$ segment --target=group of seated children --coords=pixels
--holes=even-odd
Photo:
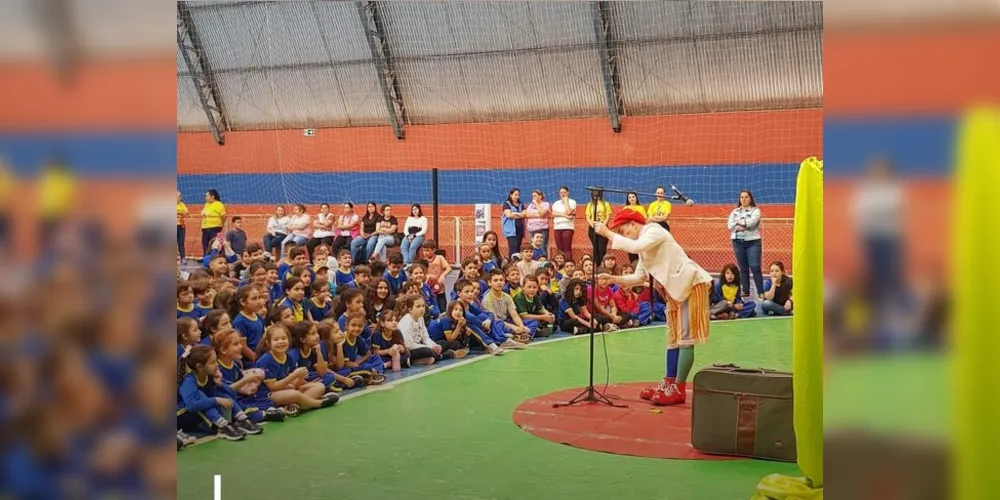
[[[284,420],[301,412],[335,405],[342,390],[385,383],[385,372],[465,357],[474,349],[498,356],[559,330],[575,335],[589,330],[612,331],[664,320],[665,308],[661,293],[644,286],[629,289],[591,283],[595,262],[585,254],[579,263],[556,252],[550,262],[537,241],[527,246],[509,263],[487,244],[462,262],[460,275],[451,290],[445,290],[445,279],[453,269],[431,239],[422,244],[422,258],[405,269],[400,254],[391,254],[386,265],[375,259],[367,265],[354,265],[346,248],[333,257],[325,244],[318,245],[310,255],[304,247],[288,242],[284,258],[275,264],[258,244],[250,243],[240,256],[216,246],[204,260],[204,268],[188,273],[177,269],[178,446],[191,442],[190,433],[214,433],[231,441],[262,432],[259,422]],[[755,309],[742,303],[734,266],[727,266],[716,288],[715,317],[746,317]],[[607,255],[596,271],[600,273],[630,274],[635,270],[629,263],[618,267],[615,255]],[[770,298],[790,310],[790,284],[777,277]]]
[[[792,280],[785,272],[784,263],[775,260],[770,267],[770,279],[764,280],[763,291],[760,302],[749,300],[741,290],[740,281],[738,277],[739,269],[733,264],[728,264],[724,266],[711,291],[710,308],[711,319],[732,319],[745,318],[764,315],[775,316],[784,316],[791,315],[793,310],[792,289]]]

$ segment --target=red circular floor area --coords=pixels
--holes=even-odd
[[[691,446],[691,405],[692,395],[689,388],[686,404],[669,407],[656,407],[637,397],[642,388],[652,383],[611,384],[605,393],[613,402],[629,405],[626,409],[591,403],[582,403],[569,407],[553,408],[552,404],[567,402],[580,393],[583,388],[569,389],[544,395],[524,401],[514,412],[513,420],[523,430],[542,439],[583,449],[616,454],[656,458],[699,460],[732,460],[741,458],[700,453]]]

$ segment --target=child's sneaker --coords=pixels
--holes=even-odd
[[[652,397],[650,401],[657,406],[667,406],[683,404],[686,402],[686,384],[678,384],[674,383],[669,385],[665,391],[657,391]]]
[[[455,351],[450,349],[446,350],[444,350],[441,355],[442,359],[444,360],[455,359],[456,355]]]
[[[266,409],[263,413],[263,420],[267,422],[281,422],[285,420],[286,415],[284,411],[279,408],[273,407]]]
[[[178,429],[177,434],[178,439],[182,442],[184,446],[187,446],[196,443],[198,439],[195,437],[188,435],[182,431]]]
[[[218,435],[220,438],[232,441],[238,441],[244,439],[246,436],[246,432],[238,428],[231,424],[226,425],[218,428]]]
[[[253,422],[248,418],[237,421],[234,425],[242,430],[248,435],[257,435],[263,433],[263,428]]]
[[[354,375],[348,378],[355,382],[353,388],[361,388],[365,387],[366,383],[365,378],[359,375]]]
[[[293,418],[298,416],[301,412],[301,407],[297,404],[293,403],[282,407],[283,411],[287,417]]]
[[[652,398],[655,393],[661,391],[665,391],[668,386],[674,382],[674,378],[670,377],[661,380],[658,386],[649,386],[643,389],[640,393],[640,398],[648,401]]]
[[[325,408],[336,405],[339,401],[339,395],[335,393],[326,393],[320,398],[321,402],[321,407]]]
[[[495,344],[491,344],[486,347],[487,352],[491,355],[498,356],[503,355],[505,351],[500,347]]]
[[[340,394],[343,390],[343,388],[337,385],[335,385],[331,384],[331,385],[327,387],[325,392],[330,393],[335,393]]]
[[[462,359],[468,355],[470,350],[466,349],[459,349],[454,351],[454,355],[455,359]]]

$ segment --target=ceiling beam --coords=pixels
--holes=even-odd
[[[182,1],[178,3],[177,26],[177,41],[178,47],[187,68],[187,75],[191,80],[196,90],[201,106],[207,117],[210,129],[216,142],[220,145],[224,145],[225,135],[230,129],[225,113],[220,91],[192,17],[187,2]]]
[[[405,139],[403,127],[407,120],[405,107],[389,47],[388,41],[377,2],[371,1],[357,2],[358,11],[375,67],[378,74],[379,84],[385,105],[387,114],[397,139]]]
[[[620,74],[613,46],[608,35],[611,27],[610,12],[610,7],[605,1],[591,2],[593,25],[596,43],[595,47],[598,54],[600,63],[608,115],[610,120],[613,131],[617,133],[621,132],[621,117],[623,113],[620,89]]]

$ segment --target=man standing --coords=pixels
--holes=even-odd
[[[596,233],[610,240],[611,248],[639,255],[633,274],[626,276],[599,275],[598,279],[603,285],[616,284],[622,287],[632,287],[646,283],[650,275],[665,290],[667,304],[668,340],[666,356],[666,376],[657,387],[648,387],[641,392],[640,397],[657,405],[676,405],[686,402],[686,380],[693,365],[695,345],[707,342],[709,334],[709,300],[712,278],[710,274],[689,258],[670,233],[659,224],[647,223],[643,215],[635,211],[623,210],[616,215],[607,226],[597,223],[594,228]]]

